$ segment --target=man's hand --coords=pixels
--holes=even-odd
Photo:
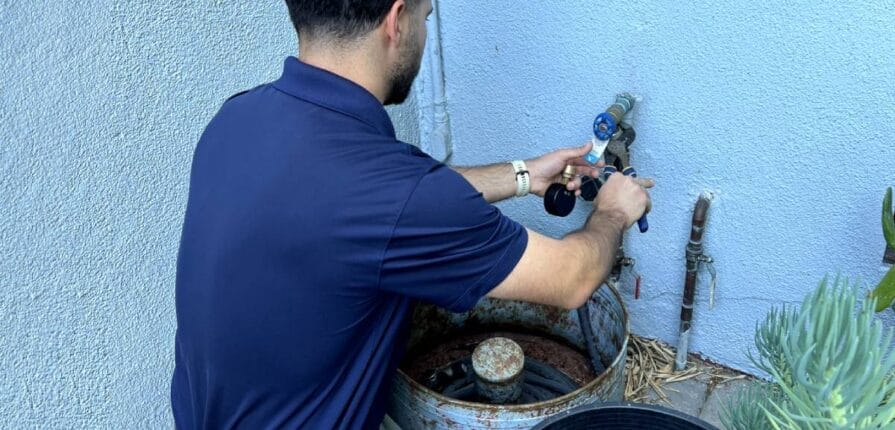
[[[599,169],[602,165],[602,161],[595,166],[589,164],[582,158],[592,149],[592,143],[588,142],[582,147],[562,149],[551,152],[534,159],[526,161],[531,180],[531,187],[530,192],[538,196],[543,197],[546,191],[551,184],[559,182],[566,165],[572,165],[576,167],[577,176],[567,184],[568,190],[575,191],[576,195],[580,194],[581,176],[586,175],[596,177],[599,173]]]
[[[646,189],[654,186],[651,179],[635,178],[616,173],[610,177],[601,189],[595,202],[596,210],[589,218],[584,228],[557,240],[529,230],[527,247],[521,259],[509,276],[487,295],[494,298],[526,301],[556,306],[571,310],[582,306],[611,273],[624,231],[632,226],[652,206]],[[555,166],[563,165],[572,155],[585,153],[584,148],[557,156],[561,151],[545,155],[538,160],[555,158]]]
[[[646,190],[654,186],[654,181],[646,178],[635,178],[617,173],[613,173],[602,187],[594,202],[597,218],[617,216],[624,220],[626,229],[631,227],[638,219],[651,210],[651,199]]]

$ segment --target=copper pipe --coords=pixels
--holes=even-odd
[[[711,200],[709,196],[701,195],[694,208],[689,242],[686,248],[686,271],[680,318],[680,330],[675,363],[675,370],[682,370],[686,365],[690,330],[692,325],[694,301],[697,283],[697,277],[700,264],[700,258],[703,254],[702,240]]]

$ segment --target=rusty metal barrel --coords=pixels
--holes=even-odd
[[[484,299],[470,313],[454,314],[429,305],[420,305],[415,311],[408,352],[399,369],[391,396],[388,414],[402,429],[528,429],[549,417],[576,407],[597,402],[618,402],[623,400],[625,379],[625,360],[628,342],[628,316],[620,296],[613,288],[603,284],[595,293],[586,306],[601,368],[596,370],[589,354],[577,312],[527,303]],[[510,402],[506,404],[494,404],[493,387],[486,387],[486,392],[476,395],[475,389],[482,390],[482,377],[490,373],[481,363],[506,362],[506,359],[484,361],[477,357],[478,370],[473,367],[472,354],[481,345],[492,346],[495,339],[510,339],[522,348],[526,370],[533,365],[536,369],[549,368],[565,382],[555,384],[574,383],[574,389],[552,398],[544,399],[544,390],[539,388],[541,397],[528,395],[498,396]],[[542,372],[522,379],[537,382],[546,374]],[[463,387],[462,376],[473,382]]]

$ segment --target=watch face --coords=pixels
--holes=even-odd
[[[530,176],[524,161],[520,160],[515,160],[511,162],[515,172],[515,180],[517,185],[516,196],[519,197],[526,195],[530,192]]]

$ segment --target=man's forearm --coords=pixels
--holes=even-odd
[[[481,192],[486,200],[490,203],[497,202],[515,196],[516,192],[515,172],[511,163],[501,163],[475,167],[451,167],[456,171],[462,175],[477,191]]]
[[[575,296],[578,303],[584,303],[592,294],[594,289],[605,281],[615,263],[617,251],[620,247],[623,234],[626,228],[626,222],[623,214],[612,212],[607,213],[596,211],[591,215],[583,228],[565,237],[564,239],[576,244],[578,249],[583,253],[577,273],[576,279],[573,283],[579,290]]]

